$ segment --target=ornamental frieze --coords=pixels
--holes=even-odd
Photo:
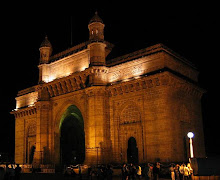
[[[23,109],[19,109],[15,111],[12,111],[11,114],[14,114],[16,118],[18,118],[22,117],[35,115],[37,112],[36,107],[34,106],[30,107],[24,108]]]
[[[108,95],[111,97],[118,96],[116,95],[121,95],[132,92],[136,92],[142,90],[156,87],[161,86],[169,86],[175,89],[180,90],[180,89],[184,91],[189,94],[196,96],[201,97],[204,92],[204,90],[203,90],[194,84],[190,83],[179,77],[167,71],[166,72],[162,72],[158,74],[142,77],[138,79],[134,79],[126,82],[123,82],[109,86],[108,87]]]
[[[86,86],[87,75],[85,74],[81,74],[83,75],[72,76],[65,78],[59,79],[50,83],[44,84],[44,88],[46,88],[48,92],[50,97],[53,97],[61,95],[72,92],[82,89],[84,89]]]

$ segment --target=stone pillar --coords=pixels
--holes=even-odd
[[[15,163],[17,163],[21,164],[25,163],[25,120],[22,118],[16,118],[15,121]]]
[[[94,164],[94,165],[103,163],[107,163],[109,162],[111,145],[109,136],[108,134],[110,133],[107,125],[106,104],[106,98],[105,87],[97,86],[95,87],[91,87],[87,89],[86,90],[87,97],[88,111],[88,121],[86,135],[86,157],[85,164]]]
[[[50,102],[48,101],[39,101],[35,103],[35,105],[37,108],[36,133],[36,148],[34,158],[34,163],[37,164],[48,164],[49,162],[50,157],[49,148],[49,118],[50,106]]]

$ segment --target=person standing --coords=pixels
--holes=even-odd
[[[174,165],[172,164],[170,168],[171,178],[173,180],[175,180],[175,174],[174,169]]]
[[[126,180],[127,174],[127,169],[126,164],[123,164],[122,169],[122,180]]]
[[[112,180],[113,171],[111,165],[107,165],[106,174],[106,176],[107,180]]]
[[[4,179],[7,180],[9,179],[9,175],[10,169],[9,168],[9,164],[6,164],[5,171]]]
[[[15,180],[20,180],[21,170],[21,166],[20,168],[19,164],[17,164],[15,170]]]
[[[129,170],[130,174],[129,173],[130,177],[128,178],[131,178],[133,180],[135,179],[136,172],[136,168],[131,162]]]
[[[146,178],[144,179],[147,180],[148,180],[148,172],[149,168],[147,164],[145,167],[144,165],[144,168],[142,172],[142,177]]]
[[[4,178],[4,176],[5,172],[3,171],[5,171],[3,167],[0,167],[0,180],[3,180]]]
[[[150,180],[153,180],[153,167],[149,162],[148,164],[149,169],[148,172],[148,176]]]
[[[189,178],[190,180],[193,173],[193,170],[190,163],[188,163],[187,166],[189,170]]]
[[[179,167],[180,176],[180,179],[183,179],[184,180],[184,166],[185,164],[184,163],[180,165],[182,166]]]
[[[180,175],[179,168],[179,164],[175,164],[177,165],[174,167],[175,176],[176,180],[180,180]]]
[[[9,169],[9,180],[14,180],[15,178],[15,170],[13,166],[13,165],[12,163]]]
[[[183,177],[185,177],[182,179],[187,180],[189,179],[189,169],[185,164],[184,169],[184,173]]]
[[[160,163],[158,162],[154,165],[153,170],[153,172],[154,180],[159,180],[160,167]]]
[[[141,166],[138,166],[137,171],[137,175],[138,179],[141,179],[142,171]]]
[[[79,174],[79,179],[81,180],[82,178],[81,167],[80,163],[78,166]]]

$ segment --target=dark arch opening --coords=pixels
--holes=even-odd
[[[137,145],[136,140],[134,137],[130,137],[128,141],[127,155],[127,159],[128,163],[138,164],[138,149]]]
[[[29,160],[29,164],[32,164],[34,156],[35,150],[36,149],[35,146],[32,146],[30,150]]]
[[[61,160],[61,164],[64,165],[68,165],[73,164],[73,165],[77,164],[81,164],[84,162],[85,158],[85,138],[84,127],[84,123],[82,115],[80,111],[76,106],[72,105],[73,106],[69,106],[63,115],[61,119],[60,128],[60,144]]]

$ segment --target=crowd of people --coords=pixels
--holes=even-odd
[[[127,164],[123,164],[121,168],[121,174],[122,180],[133,180],[137,179],[153,180],[157,180],[165,174],[169,176],[168,178],[172,180],[190,180],[193,173],[193,169],[191,167],[190,163],[175,164],[174,163],[167,165],[162,164],[158,162],[153,164],[149,163],[140,165],[134,165],[133,163]],[[100,166],[89,167],[88,170],[88,179],[93,179],[93,178],[102,180],[103,179],[111,180],[113,176],[113,166],[109,165],[98,165]],[[0,179],[11,180],[19,180],[20,178],[21,168],[18,163],[17,165],[11,164],[7,164],[3,170],[1,169],[0,175]],[[70,175],[76,175],[73,170],[71,167],[71,171],[66,171],[68,170],[67,168],[64,174],[68,173]],[[79,165],[79,179],[82,179],[81,169]],[[4,170],[4,176],[1,176],[1,175]]]
[[[193,168],[192,170],[191,165],[189,162],[186,166],[184,163],[181,165],[178,164],[174,165],[176,164],[171,164],[170,171],[171,175],[171,179],[174,180],[186,180],[191,179],[191,176],[193,172]]]
[[[107,180],[111,180],[113,175],[113,170],[112,166],[108,164],[109,165],[103,165],[96,167],[89,167],[88,169],[88,173],[89,179],[93,179],[93,177],[97,177],[98,180],[107,179]]]
[[[136,166],[131,163],[132,164],[123,164],[122,171],[122,180],[133,180],[137,178],[137,179],[141,179],[142,177],[146,179],[153,180],[157,180],[159,179],[160,169],[160,164],[158,161],[157,163],[153,165],[149,163],[148,164],[147,166],[143,167],[139,166],[141,165]]]
[[[122,180],[134,180],[138,179],[153,180],[158,180],[161,178],[163,178],[175,180],[190,180],[193,171],[189,162],[187,165],[183,163],[181,165],[172,163],[173,164],[162,164],[158,162],[157,162],[153,164],[149,163],[140,165],[135,165],[132,163],[127,164],[123,164],[121,168],[121,174]],[[105,166],[103,165],[101,166],[88,168],[89,172],[88,170],[89,179],[94,179],[92,178],[99,179],[112,179],[113,173],[113,167],[109,165]]]
[[[1,174],[0,178],[1,177],[0,179],[9,180],[20,180],[21,168],[19,164],[16,164],[16,166],[13,164],[6,164],[5,166],[5,170],[3,167],[1,170]]]
[[[162,169],[169,169],[170,178],[173,180],[187,180],[191,179],[191,174],[192,176],[193,171],[189,162],[186,166],[183,162],[181,165],[172,163],[173,164],[167,165],[162,165],[158,162],[154,164],[149,163],[145,166],[135,166],[131,163],[132,164],[124,164],[122,168],[122,180],[131,180],[138,179],[155,180],[159,180],[159,178],[162,174],[165,175],[162,173]]]

